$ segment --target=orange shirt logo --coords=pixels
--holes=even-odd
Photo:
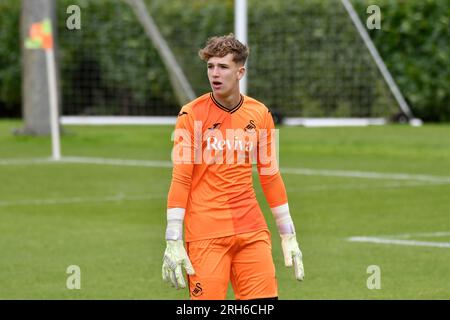
[[[258,163],[264,165],[270,165],[270,172],[278,168],[272,167],[277,165],[276,140],[270,137],[278,136],[278,129],[262,129],[255,131],[256,127],[251,119],[249,123],[244,129],[226,129],[224,134],[217,128],[221,125],[217,123],[206,131],[202,132],[202,121],[195,121],[193,135],[187,129],[176,129],[172,135],[174,143],[172,154],[172,162],[175,164],[225,164]]]

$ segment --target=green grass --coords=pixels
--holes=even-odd
[[[0,166],[0,299],[187,299],[187,290],[174,290],[161,280],[161,264],[165,243],[164,239],[166,198],[171,176],[170,168],[84,164],[6,164]],[[255,177],[257,194],[272,233],[273,251],[281,299],[450,299],[450,248],[410,246],[349,242],[347,237],[413,234],[408,240],[450,242],[450,183],[434,183],[412,180],[375,179],[283,173],[290,204],[304,258],[306,278],[302,283],[295,281],[292,270],[284,267],[279,238],[268,207]],[[282,168],[301,168],[366,172],[419,174],[450,178],[450,125],[426,125],[419,128],[400,126],[357,128],[280,128],[280,162]],[[62,140],[62,151],[65,156],[73,156],[170,161],[172,126],[100,127],[74,127],[66,127]],[[50,138],[15,136],[10,131],[22,125],[17,121],[0,121],[0,160],[49,157],[50,151]],[[81,267],[81,290],[66,289],[67,269],[71,264]],[[381,290],[369,290],[366,285],[369,265],[379,265],[381,272]],[[441,237],[430,237],[421,233],[448,232]]]

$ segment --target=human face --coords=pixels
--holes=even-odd
[[[235,95],[239,95],[239,81],[243,76],[245,72],[244,66],[233,61],[233,55],[231,53],[223,57],[211,57],[207,62],[208,74],[208,78],[212,89],[214,94],[221,97],[226,98]]]

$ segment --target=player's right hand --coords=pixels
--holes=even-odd
[[[184,267],[187,274],[194,275],[195,273],[194,269],[191,263],[187,254],[182,240],[166,240],[167,244],[164,255],[162,269],[162,276],[164,281],[168,282],[177,289],[186,287],[186,285],[182,270],[182,267]]]

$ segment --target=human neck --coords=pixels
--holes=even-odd
[[[217,94],[213,92],[214,98],[224,107],[230,110],[231,110],[236,107],[239,103],[241,99],[241,95],[239,91],[235,91],[237,92],[231,94],[227,96],[222,96]]]

